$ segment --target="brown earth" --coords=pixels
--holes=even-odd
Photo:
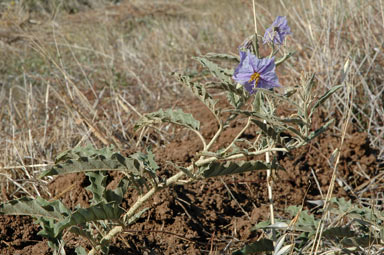
[[[268,219],[269,213],[266,184],[266,172],[257,171],[221,178],[210,179],[182,186],[175,186],[157,193],[151,202],[145,205],[150,208],[135,224],[131,226],[113,242],[110,253],[115,254],[229,254],[230,250],[257,239],[259,233],[251,232],[251,227],[258,222]],[[284,209],[291,205],[299,205],[304,204],[306,208],[314,207],[306,201],[321,199],[321,193],[325,195],[333,172],[328,160],[332,153],[340,145],[340,136],[328,132],[313,142],[287,155],[279,155],[279,160],[286,170],[278,172],[274,180],[274,202],[277,219],[286,216]],[[357,195],[370,198],[376,192],[384,191],[371,188],[369,179],[378,174],[378,163],[376,159],[376,151],[370,148],[366,134],[357,132],[351,128],[343,146],[338,171],[338,180],[334,192],[335,196],[355,199]],[[1,216],[0,221],[0,254],[52,254],[45,241],[36,234],[39,230],[31,218],[18,216],[10,217]],[[175,172],[167,161],[188,165],[196,156],[196,152],[201,148],[200,141],[191,133],[179,133],[172,141],[154,149],[158,162],[161,167],[160,176],[169,177]],[[87,206],[91,195],[84,189],[89,183],[84,175],[73,174],[58,177],[49,184],[49,189],[53,196],[58,197],[71,208],[78,204]],[[212,136],[217,128],[209,112],[196,101],[189,101],[178,104],[192,113],[201,121],[203,133],[206,137]],[[229,143],[242,127],[241,120],[225,131],[217,146]],[[66,233],[67,247],[67,254],[74,254],[74,248],[79,245],[87,246],[86,242]],[[133,191],[126,196],[125,208],[137,198],[137,194]],[[254,130],[249,130],[242,136],[252,140],[255,136]],[[111,186],[118,180],[118,175],[111,175]],[[322,121],[319,117],[316,122],[319,126]],[[319,184],[317,186],[314,174]]]

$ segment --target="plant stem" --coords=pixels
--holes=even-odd
[[[204,151],[208,151],[210,148],[220,135],[223,130],[223,125],[220,120],[218,120],[219,122],[219,128],[215,135],[214,136],[206,147],[206,150]]]
[[[158,186],[151,189],[143,196],[135,202],[135,203],[124,216],[123,219],[124,222],[127,222],[130,218],[134,216],[138,209],[148,200],[158,191],[167,187],[174,183],[184,175],[184,172],[178,172],[178,173],[167,179],[166,182]],[[102,244],[106,242],[108,242],[116,235],[122,232],[123,230],[123,226],[116,226],[110,231],[108,233],[101,241],[100,243]],[[100,249],[100,245],[95,248],[94,248],[87,254],[90,255],[94,255],[97,250]],[[193,166],[189,166],[191,167],[187,167],[192,169]]]
[[[282,58],[275,62],[275,65],[276,67],[281,64],[294,54],[294,52],[289,52],[288,54],[284,54],[284,56]]]
[[[205,151],[207,150],[207,146],[206,142],[204,138],[199,131],[192,129],[191,129],[200,139],[202,142],[203,146],[203,150]]]
[[[139,198],[135,203],[123,217],[125,223],[126,221],[132,217],[133,217],[136,212],[142,205],[145,202],[153,196],[156,192],[169,186],[174,183],[179,179],[186,173],[183,172],[178,172],[178,173],[169,178],[165,181],[165,183],[160,184],[156,187],[154,187],[148,191],[145,195]],[[192,168],[188,170],[190,170],[193,168],[189,167],[187,168]]]
[[[272,171],[273,170],[269,169],[267,171],[267,182],[268,194],[268,198],[270,205],[270,214],[271,224],[273,224],[275,223],[274,214],[273,197],[272,184],[273,181],[271,175],[272,175]],[[266,154],[266,163],[270,163],[270,155],[268,151]]]
[[[254,156],[263,154],[269,152],[279,151],[284,152],[288,152],[288,150],[284,148],[267,148],[269,149],[265,149],[254,152],[250,152],[246,154],[244,153],[240,153],[232,155],[226,158],[223,159],[227,160],[237,159],[239,158],[249,156]],[[213,161],[212,159],[216,160],[218,158],[216,157],[211,157],[204,160],[210,160],[210,162]]]
[[[267,182],[268,196],[270,211],[270,216],[271,224],[273,225],[275,222],[274,215],[273,196],[273,192],[272,187],[273,181],[271,175],[272,175],[272,171],[273,170],[269,169],[267,171]],[[266,163],[270,163],[270,153],[268,150],[265,154],[266,158]],[[272,240],[275,241],[276,239],[276,233],[275,229],[272,229]],[[266,120],[264,120],[265,125],[266,124]]]
[[[181,171],[169,178],[163,183],[160,184],[156,187],[151,188],[146,194],[136,201],[134,205],[129,209],[127,213],[123,216],[124,222],[127,222],[130,218],[134,216],[138,209],[157,192],[176,183],[179,179],[185,175],[185,173]],[[214,161],[218,159],[217,157],[210,157],[205,159],[203,158],[199,159],[198,161],[191,165],[187,169],[192,172],[194,166],[199,167],[205,165]],[[115,226],[101,241],[101,243],[110,241],[113,237],[123,231],[123,226]],[[249,155],[258,155],[274,151],[288,151],[284,148],[270,148],[251,153]],[[241,157],[248,156],[242,153],[240,153],[228,157],[226,160],[236,159]],[[101,247],[98,246],[92,249],[87,255],[94,255],[96,251]]]
[[[113,237],[121,232],[122,232],[123,228],[122,226],[116,226],[101,240],[100,245],[97,246],[93,248],[92,249],[88,254],[88,255],[92,255],[96,254],[97,251],[100,250],[102,244],[106,242],[109,242]]]

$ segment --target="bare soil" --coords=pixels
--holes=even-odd
[[[251,227],[260,221],[268,219],[269,213],[266,184],[266,172],[258,171],[221,178],[210,179],[182,186],[176,186],[158,193],[146,206],[150,208],[135,224],[127,228],[125,232],[115,239],[111,248],[111,254],[224,254],[234,247],[240,247],[245,243],[256,240],[260,233],[250,231]],[[306,201],[321,199],[321,193],[325,195],[333,172],[328,160],[333,151],[340,145],[340,136],[327,132],[311,144],[286,155],[278,155],[279,161],[287,171],[279,171],[274,179],[274,201],[276,216],[280,218],[286,216],[284,209],[291,205],[303,205],[307,208],[314,207]],[[367,187],[371,178],[378,174],[377,152],[371,148],[366,134],[355,131],[351,127],[343,148],[337,175],[339,179],[334,192],[335,196],[354,199],[357,192]],[[39,229],[30,217],[14,216],[0,216],[0,254],[52,254],[46,243],[37,233]],[[180,164],[188,165],[196,156],[196,152],[201,148],[200,141],[191,133],[180,132],[173,141],[153,149],[161,167],[160,176],[169,177],[176,171],[167,162],[171,161]],[[82,173],[56,177],[49,185],[49,189],[53,196],[59,197],[71,209],[76,205],[87,206],[91,195],[84,189],[89,184],[87,178]],[[209,113],[198,101],[185,101],[177,105],[190,111],[202,124],[203,133],[207,138],[214,134],[216,125]],[[81,245],[91,248],[84,240],[78,239],[70,234],[66,234],[67,254],[75,254],[74,247]],[[216,146],[229,143],[242,127],[240,121],[227,130]],[[137,194],[133,191],[127,194],[123,205],[126,209],[137,198]],[[251,140],[256,136],[254,130],[249,130],[242,136]],[[111,187],[119,179],[119,175],[111,175]],[[367,189],[361,196],[370,197],[375,193]],[[316,122],[321,126],[322,120],[319,116]]]

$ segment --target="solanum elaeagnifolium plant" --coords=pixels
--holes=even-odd
[[[151,151],[141,152],[126,156],[114,151],[112,147],[97,149],[91,146],[74,148],[57,156],[55,165],[43,173],[42,177],[84,172],[88,178],[90,184],[87,188],[93,195],[89,207],[69,209],[59,200],[46,200],[42,198],[23,198],[7,202],[0,206],[0,213],[11,215],[31,215],[42,228],[39,234],[48,239],[50,246],[58,253],[64,253],[63,234],[67,231],[86,237],[92,247],[88,254],[108,253],[110,240],[141,216],[149,208],[143,208],[143,204],[150,199],[153,194],[172,185],[182,185],[189,182],[200,181],[205,178],[236,174],[248,171],[282,169],[275,156],[276,152],[288,152],[306,144],[324,131],[332,123],[330,119],[323,127],[312,131],[312,118],[315,111],[326,99],[341,86],[336,86],[321,96],[315,97],[313,91],[315,80],[314,75],[303,76],[301,83],[291,87],[281,84],[276,73],[276,68],[293,54],[286,51],[285,44],[286,36],[291,34],[285,17],[278,17],[271,27],[267,29],[263,38],[264,47],[270,47],[270,53],[266,56],[261,56],[259,52],[261,37],[256,34],[247,39],[239,48],[239,57],[227,54],[210,54],[194,58],[208,71],[199,73],[208,75],[212,78],[187,74],[175,73],[175,77],[197,97],[213,115],[217,123],[217,130],[213,137],[204,137],[201,131],[199,121],[181,109],[163,109],[143,115],[137,122],[135,129],[165,124],[180,126],[192,131],[202,143],[202,150],[196,154],[196,160],[188,167],[172,164],[179,171],[166,180],[156,174],[159,168]],[[213,145],[234,120],[244,124],[244,127],[233,139],[229,145],[213,150]],[[106,189],[108,171],[118,171],[124,175],[115,189]],[[123,195],[134,187],[140,194],[139,198],[127,208],[122,208]],[[227,102],[225,107],[217,107],[218,99],[211,93],[218,90],[225,92]],[[258,132],[255,139],[249,140],[242,138],[242,134],[253,125],[257,126]],[[280,104],[293,112],[287,116],[277,116],[275,110]],[[261,160],[253,160],[254,156],[269,153],[272,160],[265,162]],[[84,248],[80,247],[76,250],[79,255],[88,253]],[[226,68],[222,67],[221,63],[226,64]]]

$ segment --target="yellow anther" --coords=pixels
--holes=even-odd
[[[254,87],[257,87],[258,82],[260,78],[260,74],[256,72],[252,74],[250,79],[249,82],[255,81],[255,83]]]

